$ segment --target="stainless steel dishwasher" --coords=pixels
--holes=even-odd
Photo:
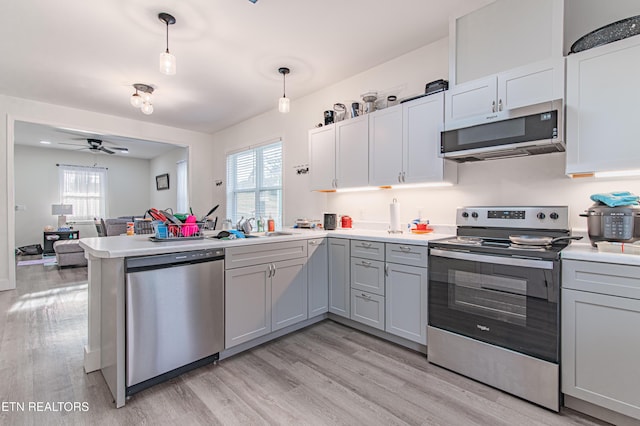
[[[126,258],[126,376],[127,396],[200,366],[216,361],[224,347],[224,249],[203,250],[159,255]]]

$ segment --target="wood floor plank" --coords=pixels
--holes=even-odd
[[[36,412],[0,411],[0,425],[192,425],[435,425],[577,425],[590,426],[604,424],[569,410],[557,414],[429,363],[424,355],[330,321],[325,321],[224,360],[215,365],[208,365],[141,392],[128,399],[125,408],[115,409],[113,399],[100,372],[85,374],[82,367],[87,331],[87,267],[63,269],[33,265],[17,268],[18,285],[16,290],[0,292],[0,400],[26,403],[64,401],[88,403],[88,412]]]

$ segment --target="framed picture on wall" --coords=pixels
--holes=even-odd
[[[156,186],[157,190],[165,190],[169,189],[169,175],[170,174],[167,173],[156,176]]]

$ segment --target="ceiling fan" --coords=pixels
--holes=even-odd
[[[117,151],[123,153],[128,153],[128,148],[124,147],[111,146],[107,147],[103,145],[104,141],[100,139],[90,138],[86,138],[87,145],[79,149],[82,150],[87,149],[92,152],[103,152],[109,154],[115,154]],[[78,144],[59,143],[63,145],[82,146]]]

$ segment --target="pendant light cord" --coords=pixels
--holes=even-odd
[[[168,41],[168,30],[169,24],[167,20],[166,23],[166,53],[171,53],[169,52]]]

